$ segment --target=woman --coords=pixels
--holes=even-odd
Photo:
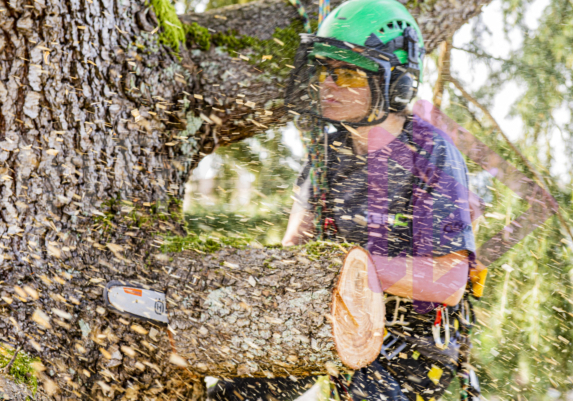
[[[284,246],[296,245],[312,239],[321,232],[333,240],[357,243],[369,250],[376,262],[378,276],[388,297],[386,301],[388,329],[380,357],[368,367],[355,372],[350,381],[336,380],[336,392],[357,401],[362,399],[428,401],[439,398],[449,384],[458,367],[459,350],[464,320],[459,320],[460,303],[466,287],[469,263],[475,249],[468,210],[458,206],[467,203],[467,169],[460,154],[441,132],[410,115],[406,107],[415,95],[422,67],[423,45],[420,31],[414,19],[402,5],[394,0],[352,0],[333,10],[314,37],[304,37],[297,58],[286,103],[297,114],[306,114],[311,124],[309,131],[314,133],[314,144],[295,188],[296,197],[283,241]],[[220,382],[208,394],[213,399],[292,399],[306,390],[317,378],[307,378],[294,382],[287,379],[253,379]],[[321,134],[325,125],[329,125],[328,133]]]

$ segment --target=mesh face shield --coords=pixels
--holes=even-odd
[[[419,70],[402,65],[394,53],[387,53],[333,39],[306,34],[301,34],[301,44],[295,56],[295,67],[290,76],[285,99],[285,105],[293,114],[310,117],[334,124],[342,123],[355,127],[381,124],[393,110],[392,98],[402,99],[395,94],[403,94],[403,82],[400,77],[407,74],[414,78],[411,93],[415,96],[418,86]],[[329,104],[325,81],[331,79],[329,83],[340,88],[348,88],[349,93],[357,94],[369,89],[368,96],[345,99],[338,99],[339,113]],[[357,111],[349,117],[351,108]],[[361,103],[362,107],[356,105]]]

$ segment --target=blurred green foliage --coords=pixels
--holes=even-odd
[[[215,240],[219,238],[233,238],[255,241],[260,244],[269,245],[280,243],[287,224],[291,204],[292,186],[298,174],[300,156],[294,155],[289,147],[282,142],[280,130],[272,130],[263,135],[223,147],[219,148],[211,158],[218,165],[214,167],[216,174],[212,179],[212,193],[208,195],[200,193],[197,189],[199,183],[195,180],[189,197],[190,202],[185,211],[188,231],[197,234],[203,233]]]
[[[573,387],[573,361],[571,347],[573,340],[573,261],[571,257],[571,239],[557,217],[553,216],[514,247],[490,268],[484,296],[477,309],[479,323],[472,335],[474,347],[472,365],[476,365],[486,399],[546,400],[569,399],[573,393],[567,394]],[[523,134],[515,144],[542,176],[551,193],[556,199],[568,225],[573,227],[571,169],[566,167],[567,174],[556,175],[550,173],[558,163],[571,163],[573,150],[571,114],[564,126],[557,118],[559,108],[568,107],[573,99],[571,68],[573,64],[573,2],[566,0],[548,0],[546,9],[538,18],[539,27],[532,29],[525,23],[525,17],[533,2],[525,0],[499,0],[503,6],[506,32],[515,27],[524,37],[522,45],[502,58],[492,57],[480,37],[488,30],[478,21],[474,26],[475,39],[465,50],[471,54],[473,67],[484,61],[489,75],[485,85],[471,95],[491,110],[494,97],[509,83],[517,83],[524,93],[511,108],[510,114],[523,122]],[[478,246],[527,209],[527,204],[499,181],[480,175],[478,167],[468,161],[468,166],[479,188],[476,192],[488,195],[488,206],[477,233]],[[466,128],[521,171],[533,178],[525,165],[484,117],[451,86],[447,87],[451,101],[444,112]],[[559,148],[551,143],[555,134],[562,136],[564,146]],[[555,160],[556,151],[564,151],[567,160]],[[453,392],[445,398],[453,400],[459,397]]]

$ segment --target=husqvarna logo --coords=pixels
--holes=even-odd
[[[155,310],[156,314],[161,315],[165,312],[165,306],[163,302],[161,301],[156,301],[155,304]]]

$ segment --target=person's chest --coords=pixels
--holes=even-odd
[[[390,234],[389,239],[400,236],[407,225],[407,216],[411,214],[409,210],[414,180],[408,164],[404,157],[397,157],[393,154],[385,155],[380,152],[374,152],[366,156],[361,156],[348,153],[342,153],[335,155],[328,172],[330,190],[328,204],[339,230],[340,234],[349,241],[365,244],[368,240],[368,226],[376,228],[385,225]]]
[[[414,179],[411,168],[413,163],[411,154],[404,154],[376,152],[366,155],[354,155],[347,150],[332,155],[329,159],[327,176],[330,190],[330,202],[337,208],[368,211],[368,209],[385,209],[399,213],[404,211],[408,207],[412,194]]]

